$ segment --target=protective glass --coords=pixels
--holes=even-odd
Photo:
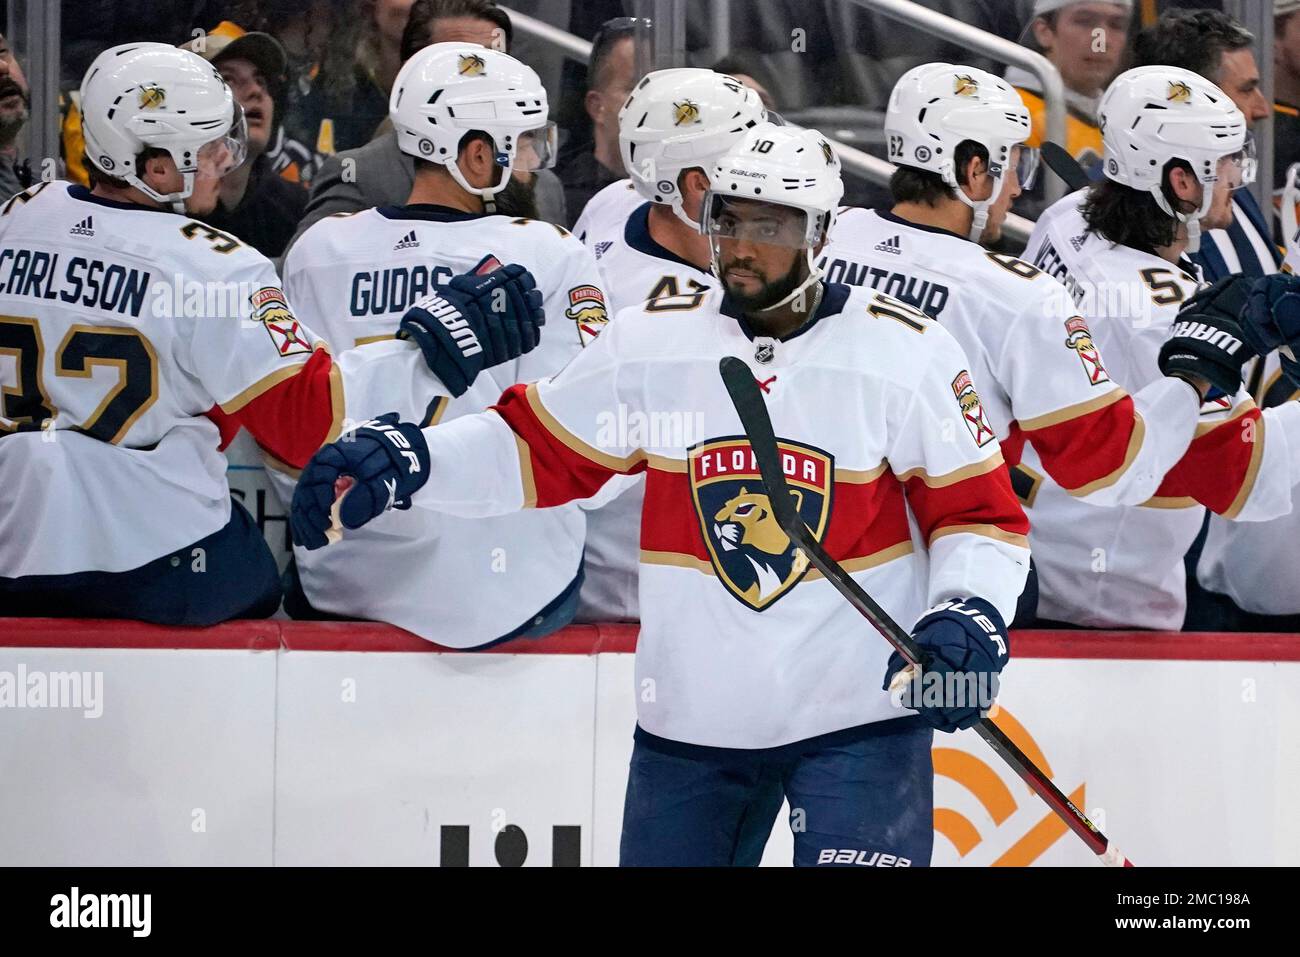
[[[1021,145],[1015,149],[1019,153],[1016,163],[1017,179],[1022,191],[1028,191],[1032,189],[1036,181],[1040,166],[1040,152],[1038,148]]]
[[[1255,180],[1258,168],[1256,145],[1253,134],[1247,134],[1242,150],[1224,157],[1220,160],[1219,169],[1220,176],[1227,179],[1233,189],[1251,185]]]
[[[709,192],[706,198],[705,232],[716,239],[768,244],[796,250],[807,246],[807,211],[794,207],[756,200],[746,200]]]
[[[203,175],[221,177],[239,167],[247,157],[247,123],[242,109],[236,101],[234,107],[234,118],[228,133],[203,145],[199,150],[197,156],[197,168]]]
[[[550,121],[544,126],[521,134],[518,139],[513,170],[529,172],[550,168],[554,165],[557,153],[558,134],[556,122]]]

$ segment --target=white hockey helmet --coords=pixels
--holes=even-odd
[[[775,309],[789,302],[822,277],[815,261],[815,248],[827,238],[833,226],[844,189],[839,158],[826,138],[816,130],[765,123],[755,126],[717,160],[710,175],[710,189],[705,198],[703,219],[706,234],[710,235],[714,273],[720,276],[720,239],[736,237],[738,225],[727,214],[728,204],[739,199],[790,207],[803,213],[787,231],[767,228],[763,233],[747,236],[753,241],[805,249],[809,272],[807,279],[781,301],[766,308]]]
[[[1130,69],[1116,78],[1103,94],[1098,111],[1104,144],[1104,173],[1107,178],[1134,189],[1149,192],[1163,212],[1187,224],[1189,253],[1199,249],[1200,223],[1212,204],[1214,184],[1220,179],[1219,160],[1232,156],[1240,176],[1237,186],[1252,183],[1255,175],[1254,141],[1249,137],[1243,113],[1222,90],[1199,74],[1173,66],[1153,65]],[[1172,207],[1162,188],[1165,165],[1172,160],[1186,161],[1205,190],[1201,206],[1196,212],[1182,213]]]
[[[184,212],[183,202],[193,191],[194,177],[201,165],[212,161],[216,174],[228,172],[241,164],[246,154],[247,133],[242,111],[216,67],[194,53],[162,43],[143,42],[119,45],[102,52],[92,63],[83,80],[80,91],[83,135],[88,159],[101,172],[127,182],[156,201],[170,205],[176,212]],[[137,175],[136,160],[140,153],[149,148],[166,150],[184,179],[181,191],[162,195],[147,184]]]
[[[987,223],[989,208],[998,197],[1005,172],[1012,160],[1015,146],[1022,147],[1017,171],[1022,190],[1031,188],[1038,163],[1038,150],[1022,145],[1032,132],[1030,113],[1015,89],[1002,78],[975,68],[944,63],[928,63],[907,71],[894,86],[888,103],[885,122],[889,160],[898,165],[920,169],[937,174],[974,213],[969,239],[978,241]],[[960,186],[956,164],[957,146],[970,139],[986,148],[993,189],[989,200],[973,201]]]
[[[466,42],[446,42],[429,45],[411,57],[399,71],[391,92],[389,109],[401,151],[417,158],[444,165],[462,188],[483,198],[491,211],[495,194],[507,186],[513,170],[534,171],[554,164],[557,127],[548,120],[547,92],[535,71],[507,54]],[[481,131],[491,139],[497,164],[503,168],[499,183],[482,189],[469,185],[457,163],[462,138],[471,131]]]
[[[767,120],[767,114],[756,92],[729,76],[700,68],[675,68],[648,73],[636,86],[619,112],[619,143],[624,165],[639,195],[652,202],[670,205],[677,216],[698,230],[702,226],[685,213],[678,179],[683,170],[699,167],[708,175],[718,157],[731,147],[747,130]]]

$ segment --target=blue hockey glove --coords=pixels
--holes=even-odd
[[[1300,345],[1300,277],[1284,273],[1278,273],[1256,279],[1249,296],[1247,308],[1242,323],[1246,340],[1259,355],[1263,356],[1278,349],[1283,373],[1294,386],[1300,387],[1300,365],[1293,350]]]
[[[926,613],[915,626],[913,637],[923,652],[922,673],[909,684],[903,694],[903,705],[916,709],[936,730],[947,732],[972,727],[990,706],[997,692],[998,676],[1009,658],[1009,639],[1006,626],[1001,616],[992,604],[978,597],[945,602]],[[888,691],[895,675],[906,667],[908,663],[895,651],[889,660],[882,688]]]
[[[1235,394],[1240,389],[1243,365],[1256,354],[1249,343],[1242,324],[1254,280],[1243,276],[1230,276],[1199,292],[1182,306],[1172,326],[1169,337],[1159,350],[1158,365],[1164,375],[1182,378],[1196,385],[1195,379],[1206,380],[1211,387],[1202,398],[1207,400]]]
[[[454,277],[411,306],[399,322],[398,339],[412,339],[422,351],[426,364],[454,397],[464,394],[482,370],[513,359],[536,348],[544,320],[541,295],[530,272],[514,263],[483,272],[496,261],[489,256],[469,272]]]
[[[343,499],[339,512],[341,523],[348,528],[357,528],[391,508],[409,508],[409,499],[428,479],[430,460],[427,444],[417,424],[399,422],[397,413],[389,413],[364,423],[318,451],[303,470],[293,496],[290,519],[293,541],[311,550],[328,544],[326,530],[330,528],[336,480],[350,476],[355,483]]]

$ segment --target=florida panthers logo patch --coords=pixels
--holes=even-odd
[[[154,84],[145,84],[140,86],[138,94],[138,104],[141,109],[153,110],[162,108],[166,101],[166,93],[163,87]]]
[[[700,106],[692,101],[687,99],[680,102],[673,102],[674,125],[681,126],[701,123]]]
[[[585,348],[604,328],[608,321],[607,309],[603,293],[599,287],[592,285],[582,285],[569,290],[570,307],[564,314],[577,325],[581,343]]]
[[[796,549],[777,523],[755,459],[745,437],[726,437],[695,445],[687,456],[693,501],[712,565],[720,582],[736,599],[755,611],[763,611],[789,591],[809,569],[807,558]],[[800,515],[819,539],[823,536],[831,513],[834,468],[832,455],[816,448],[780,440],[778,444],[786,477]]]
[[[1077,353],[1092,385],[1096,385],[1110,381],[1099,354],[1086,320],[1076,315],[1065,322],[1067,333],[1066,346]]]
[[[979,83],[972,76],[963,74],[954,75],[954,95],[972,97],[979,95]]]
[[[1167,100],[1173,102],[1190,103],[1192,99],[1192,91],[1190,87],[1186,82],[1170,80],[1168,84]]]
[[[480,76],[485,74],[485,62],[483,58],[476,54],[460,54],[458,60],[458,74],[461,76]]]
[[[954,379],[951,385],[961,411],[962,417],[978,446],[983,446],[994,439],[995,435],[988,421],[968,370],[962,370]]]
[[[311,353],[313,349],[299,323],[290,311],[282,290],[277,287],[263,287],[252,294],[250,301],[253,309],[252,319],[265,327],[279,355],[283,357]]]

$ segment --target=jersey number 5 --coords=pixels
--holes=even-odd
[[[117,443],[158,397],[157,358],[151,343],[133,329],[77,325],[70,328],[55,354],[55,375],[76,378],[92,378],[95,365],[116,366],[119,380],[77,430],[105,442]],[[0,379],[0,415],[16,424],[18,431],[38,430],[56,414],[42,382],[44,348],[38,324],[34,319],[0,316],[0,356],[12,356],[17,380],[10,384]]]

